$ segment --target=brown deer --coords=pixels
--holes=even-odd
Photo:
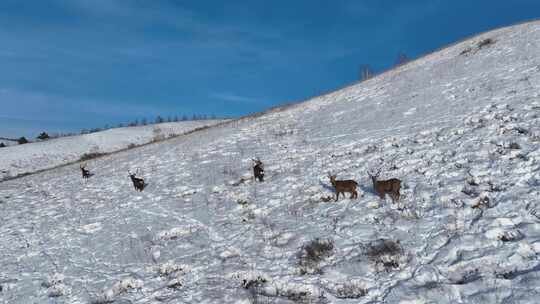
[[[379,169],[378,173],[373,174],[368,171],[367,173],[372,180],[374,189],[381,199],[384,199],[386,194],[389,194],[392,199],[392,203],[399,201],[400,197],[400,192],[401,182],[398,178],[394,178],[387,180],[377,180],[381,170]]]
[[[81,164],[80,167],[82,175],[83,180],[84,179],[87,179],[93,175],[94,174],[91,174],[89,170],[86,169],[86,164]]]
[[[136,173],[132,173],[128,170],[129,177],[130,177],[134,187],[136,190],[142,192],[147,185],[144,180],[144,178],[138,177],[136,177]]]
[[[254,178],[259,180],[259,182],[263,182],[264,180],[264,166],[262,162],[261,162],[259,158],[255,159],[252,159],[252,160],[255,164],[253,168],[254,176]]]
[[[352,180],[336,180],[336,175],[331,175],[329,172],[328,175],[329,179],[330,177],[330,181],[335,190],[336,194],[336,198],[335,201],[338,201],[339,195],[341,192],[345,197],[345,192],[347,192],[351,193],[350,199],[359,197],[358,196],[356,189],[356,188],[358,184],[356,181]]]

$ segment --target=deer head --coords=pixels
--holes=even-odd
[[[378,168],[378,170],[376,172],[368,170],[367,172],[368,176],[372,179],[373,184],[375,185],[376,182],[378,177],[379,177],[381,170],[381,168]]]
[[[263,168],[264,165],[263,165],[262,161],[258,158],[256,159],[252,159],[252,162],[253,160],[255,166],[259,166],[259,167]]]

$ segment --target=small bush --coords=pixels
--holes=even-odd
[[[127,148],[130,149],[132,149],[136,147],[137,145],[133,143],[130,143]]]
[[[276,136],[274,137],[283,137],[288,135],[292,135],[294,134],[294,130],[278,130],[280,131],[276,131],[274,135]]]
[[[402,248],[398,241],[389,240],[385,239],[379,239],[367,245],[365,254],[367,255],[368,259],[375,263],[375,267],[382,267],[383,270],[388,271],[392,269],[399,268],[400,266],[399,262],[403,252]]]
[[[105,153],[93,152],[89,153],[86,153],[81,156],[79,160],[81,161],[85,161],[100,157],[104,155],[105,155]]]
[[[298,265],[300,268],[300,274],[306,274],[321,273],[321,269],[319,267],[319,263],[326,258],[331,256],[334,248],[334,244],[332,240],[322,240],[317,238],[304,245],[303,245],[297,255],[298,261]]]
[[[22,145],[23,144],[27,144],[29,142],[25,137],[21,137],[17,140],[18,144]]]
[[[46,140],[50,138],[50,136],[45,132],[43,132],[38,135],[40,136],[37,136],[37,139],[42,140]]]
[[[306,290],[296,291],[292,291],[290,290],[285,296],[287,297],[286,298],[296,303],[313,303],[313,301],[311,301],[311,296],[310,292]]]
[[[260,287],[264,285],[267,281],[266,279],[259,276],[255,279],[247,279],[249,280],[244,279],[242,282],[242,287],[245,289],[252,289]]]
[[[356,299],[364,296],[368,293],[366,289],[356,282],[348,282],[338,287],[335,291],[335,295],[337,298],[346,299]]]
[[[508,149],[511,149],[516,150],[521,149],[521,147],[518,143],[514,142],[512,142],[508,144]]]
[[[460,52],[460,55],[466,55],[468,54],[473,50],[469,47],[465,49]]]
[[[369,244],[366,253],[367,256],[371,258],[376,258],[385,255],[398,255],[402,253],[402,249],[398,241],[389,240],[385,239],[380,239]]]
[[[490,206],[490,200],[488,196],[482,196],[470,207],[473,209],[480,209],[489,208]]]
[[[242,205],[240,206],[245,206],[249,204],[249,202],[245,200],[239,199],[238,201],[237,199],[237,204]]]
[[[480,279],[481,277],[479,270],[475,268],[476,269],[471,269],[466,271],[457,278],[453,279],[451,279],[451,283],[458,285],[464,285]]]
[[[0,148],[2,148],[6,147],[6,146],[2,141],[0,144]]]
[[[478,41],[478,45],[477,45],[479,49],[481,49],[485,47],[489,46],[495,43],[495,41],[494,40],[490,38],[487,38],[483,40],[482,39],[479,43]]]

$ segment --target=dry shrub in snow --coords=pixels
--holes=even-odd
[[[252,289],[260,287],[266,283],[267,283],[267,280],[264,278],[259,276],[255,277],[257,278],[243,279],[242,283],[242,287],[245,289]]]
[[[165,263],[160,265],[157,270],[158,274],[163,277],[165,277],[177,272],[181,272],[183,271],[183,267],[180,265],[176,264],[172,261],[169,261]]]
[[[91,153],[86,153],[81,156],[79,160],[81,161],[85,161],[97,158],[102,156],[106,154],[105,153],[95,152],[89,152]]]
[[[388,271],[400,267],[400,263],[402,259],[403,255],[403,249],[398,241],[391,240],[385,239],[379,239],[368,244],[365,250],[365,253],[369,260],[371,260],[379,270],[383,270]]]
[[[469,46],[468,48],[466,48],[460,52],[460,55],[465,55],[469,54],[472,50]]]
[[[160,277],[168,279],[167,286],[168,288],[172,288],[176,289],[181,288],[184,284],[184,276],[189,269],[189,266],[175,264],[172,260],[167,262],[157,267],[157,271]]]
[[[496,41],[490,38],[486,38],[486,39],[481,40],[477,45],[479,49],[481,49],[488,46],[493,45],[495,42]]]
[[[90,303],[95,304],[99,304],[110,303],[114,302],[116,297],[122,294],[126,293],[130,290],[135,289],[139,289],[143,287],[143,281],[138,279],[130,278],[126,278],[114,284],[111,288],[104,290],[102,295],[95,299]]]
[[[50,297],[59,297],[65,295],[69,292],[69,289],[63,284],[64,276],[65,275],[58,273],[56,273],[51,276],[48,277],[47,280],[42,283],[42,286],[47,288],[47,295]]]
[[[326,258],[331,256],[334,248],[334,244],[332,240],[322,240],[317,238],[302,246],[302,247],[297,254],[298,261],[298,265],[300,269],[300,274],[306,274],[321,273],[321,269],[319,267],[319,263]]]
[[[366,295],[367,294],[367,290],[363,285],[361,282],[356,281],[352,281],[341,284],[335,288],[334,294],[337,298],[348,299],[354,299],[362,297]]]

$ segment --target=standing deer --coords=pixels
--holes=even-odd
[[[336,180],[336,175],[331,175],[329,172],[328,174],[329,179],[330,177],[330,181],[335,190],[336,194],[336,198],[335,201],[338,201],[339,194],[342,193],[344,197],[345,196],[345,192],[347,192],[351,193],[350,199],[359,197],[358,196],[356,189],[356,188],[358,184],[356,181],[352,180]]]
[[[86,164],[81,164],[80,167],[82,175],[83,180],[84,179],[87,179],[93,175],[94,174],[91,174],[89,170],[86,169]]]
[[[263,182],[264,180],[264,166],[262,162],[261,162],[259,158],[255,159],[252,159],[252,160],[255,164],[253,168],[254,176],[254,178],[259,180],[259,182]]]
[[[392,203],[399,201],[400,197],[400,192],[401,182],[398,178],[394,178],[387,180],[377,180],[381,170],[379,169],[378,173],[373,174],[368,171],[368,175],[372,180],[374,189],[381,199],[384,199],[386,194],[389,194],[392,199]]]
[[[136,177],[136,173],[132,173],[128,170],[129,177],[130,177],[134,187],[136,190],[142,192],[146,186],[147,184],[145,183],[144,178],[138,177]]]

